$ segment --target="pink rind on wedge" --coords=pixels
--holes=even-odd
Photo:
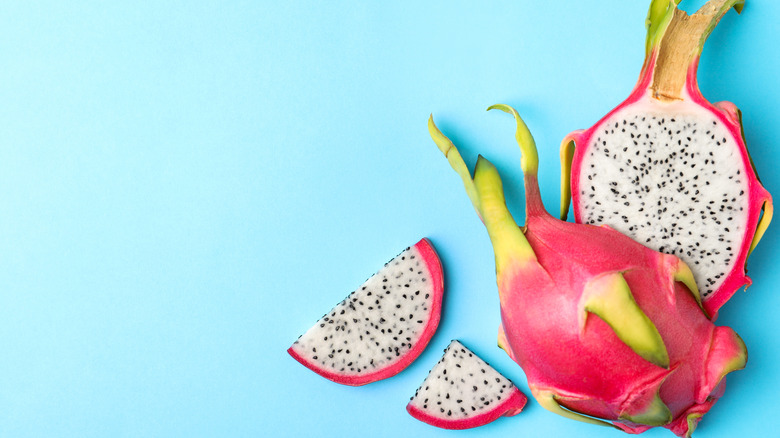
[[[308,358],[301,355],[291,346],[287,351],[293,358],[306,367],[323,377],[337,383],[352,386],[360,386],[391,377],[399,373],[411,364],[424,350],[437,329],[440,322],[444,289],[443,270],[440,258],[429,239],[424,238],[412,246],[417,249],[425,264],[432,282],[432,297],[428,323],[412,348],[386,367],[371,373],[347,374],[329,371],[322,368]]]
[[[516,387],[514,387],[510,396],[496,407],[489,411],[479,415],[463,420],[451,420],[433,416],[411,404],[407,405],[406,409],[409,414],[415,418],[430,425],[444,429],[457,430],[469,429],[485,425],[494,421],[503,416],[508,417],[516,415],[522,411],[527,402],[527,397]]]

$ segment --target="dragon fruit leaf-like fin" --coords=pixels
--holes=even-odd
[[[674,418],[671,412],[661,398],[660,390],[665,381],[674,371],[674,369],[652,373],[647,376],[645,381],[635,386],[624,401],[620,404],[620,413],[618,417],[621,421],[632,423],[635,425],[654,426],[662,426],[671,423]]]
[[[488,108],[488,110],[497,109],[513,115],[516,122],[516,130],[515,137],[522,154],[521,161],[521,169],[524,175],[526,214],[527,218],[534,216],[549,216],[543,205],[539,188],[537,176],[538,166],[538,155],[535,142],[527,126],[515,109],[507,105],[501,104],[496,104]]]
[[[447,159],[450,165],[461,178],[463,182],[465,190],[475,209],[481,219],[482,214],[480,210],[479,201],[471,174],[459,152],[450,139],[443,134],[434,123],[432,114],[428,121],[428,127],[429,133],[434,142]]]
[[[744,368],[747,362],[747,350],[743,340],[739,337],[735,331],[728,327],[722,326],[716,326],[712,334],[712,338],[710,347],[705,364],[705,378],[699,388],[697,389],[696,398],[697,403],[704,403],[721,382],[728,373]]]
[[[534,140],[527,126],[515,109],[507,105],[501,104],[489,106],[488,111],[497,109],[514,116],[517,126],[515,136],[517,142],[522,152],[521,159],[521,169],[524,175],[536,175],[538,170],[538,155]]]
[[[673,263],[672,270],[672,279],[677,282],[683,283],[691,293],[701,309],[704,310],[700,293],[694,277],[693,273],[688,265],[676,256],[670,255],[666,255],[667,258],[673,258],[672,263]]]
[[[587,282],[580,300],[580,328],[584,331],[588,313],[595,314],[610,326],[618,337],[635,352],[648,361],[667,370],[669,366],[669,357],[666,347],[660,334],[651,320],[642,310],[635,301],[628,284],[622,274],[615,271],[600,274]]]
[[[572,197],[571,188],[571,178],[572,164],[576,145],[579,134],[583,132],[582,129],[571,133],[562,140],[560,149],[561,169],[561,192],[560,219],[566,222],[568,215]]]
[[[633,423],[651,426],[661,426],[669,423],[673,420],[672,413],[662,399],[657,391],[654,396],[647,405],[643,411],[632,414],[624,414],[620,416],[620,419],[629,421]]]
[[[672,369],[668,370],[658,370],[657,372],[646,375],[643,382],[637,382],[626,398],[620,405],[619,419],[636,425],[653,426],[660,426],[668,424],[673,420],[673,416],[670,410],[660,397],[660,389],[666,380],[675,370]]]
[[[532,394],[537,401],[541,406],[549,411],[564,417],[582,422],[601,426],[614,427],[611,423],[592,417],[581,414],[571,410],[567,409],[560,404],[556,399],[561,399],[572,398],[565,396],[561,397],[553,391],[545,389],[538,388],[534,385],[529,385]]]
[[[692,413],[687,415],[685,420],[687,425],[687,430],[684,436],[686,438],[690,438],[695,430],[699,422],[703,415],[704,414],[698,413]]]
[[[762,207],[762,215],[757,227],[748,252],[748,257],[758,244],[761,239],[762,238],[772,219],[773,213],[773,205],[771,197],[767,192]]]
[[[497,170],[493,164],[483,157],[479,155],[475,169],[474,182],[480,204],[483,219],[492,243],[495,256],[497,273],[505,272],[506,268],[512,265],[526,266],[529,262],[538,267],[536,256],[522,230],[516,223],[506,206],[501,179]]]
[[[467,166],[454,144],[437,128],[431,115],[428,124],[429,132],[437,146],[447,158],[451,166],[461,178],[467,193],[473,205],[486,227],[492,242],[496,259],[496,269],[500,272],[504,266],[514,260],[522,264],[529,261],[536,262],[536,256],[521,229],[517,225],[506,207],[501,180],[495,167],[487,160],[480,156],[477,163],[473,179]]]

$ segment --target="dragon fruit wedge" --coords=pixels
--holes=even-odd
[[[335,382],[348,385],[359,386],[390,377],[403,370],[422,352],[437,329],[441,314],[443,291],[443,273],[440,260],[429,240],[424,238],[388,262],[375,274],[326,314],[287,350],[290,355],[311,370]]]
[[[636,434],[655,426],[664,426],[679,435],[690,435],[701,417],[724,392],[724,375],[745,366],[747,355],[744,343],[731,328],[715,326],[701,307],[698,290],[690,268],[676,256],[653,251],[609,227],[564,222],[549,215],[542,205],[537,178],[537,154],[532,136],[514,109],[504,105],[491,106],[514,115],[517,123],[516,137],[522,152],[521,168],[525,176],[526,225],[518,228],[506,206],[501,181],[495,166],[479,156],[473,178],[456,148],[429,119],[430,135],[463,181],[466,191],[485,225],[494,250],[502,322],[499,332],[499,345],[524,369],[532,395],[545,408],[560,415],[594,424],[611,425]]]
[[[576,223],[606,224],[655,250],[678,256],[690,266],[700,290],[705,311],[714,318],[719,308],[741,287],[751,285],[744,269],[747,259],[769,225],[773,211],[771,197],[759,181],[744,142],[740,111],[730,102],[709,103],[702,95],[697,85],[697,66],[704,42],[723,15],[731,8],[741,12],[744,0],[711,0],[691,16],[677,8],[677,0],[652,0],[647,20],[646,56],[639,80],[628,99],[587,130],[575,131],[563,140],[561,150],[563,165],[561,219],[566,219],[571,195]]]
[[[464,346],[458,340],[453,340],[445,350],[442,358],[431,370],[408,404],[406,409],[411,415],[419,420],[437,427],[448,429],[466,429],[481,426],[491,422],[502,416],[512,416],[521,412],[527,401],[527,397],[509,380]]]

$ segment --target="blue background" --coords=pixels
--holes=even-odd
[[[619,437],[621,432],[577,423],[548,413],[534,401],[518,416],[465,432],[441,431],[408,417],[404,405],[453,337],[461,340],[528,392],[523,372],[495,345],[498,305],[490,243],[456,176],[428,137],[425,121],[431,112],[472,164],[480,152],[500,167],[514,216],[523,221],[522,184],[512,118],[483,110],[496,102],[516,105],[534,134],[540,149],[540,182],[548,209],[556,211],[559,200],[558,142],[571,130],[588,127],[630,93],[642,64],[647,0],[439,2],[202,1],[122,2],[5,1],[0,9],[0,435],[9,437],[270,436],[426,436]],[[444,260],[447,289],[442,324],[426,351],[401,375],[363,387],[344,387],[321,378],[294,361],[284,350],[316,319],[404,247],[428,235]],[[779,196],[777,128],[780,124],[778,66],[780,4],[770,0],[749,0],[741,17],[730,11],[708,41],[699,70],[702,91],[711,101],[732,100],[743,110],[747,140],[765,186]],[[773,224],[748,264],[755,284],[724,307],[718,323],[734,327],[750,347],[749,367],[730,376],[727,393],[700,425],[696,437],[772,436],[780,356],[774,314],[780,305],[777,289],[778,224]],[[647,437],[673,436],[666,430],[653,430]],[[704,1],[690,1],[685,8],[692,11]]]

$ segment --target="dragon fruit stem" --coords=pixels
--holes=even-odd
[[[649,60],[649,56],[656,45],[670,21],[674,10],[679,2],[679,0],[653,0],[649,8],[646,20],[647,35],[646,40],[646,56]]]
[[[706,40],[722,17],[732,7],[739,13],[742,9],[745,0],[710,0],[691,16],[677,8],[677,0],[656,0],[651,3],[647,20],[646,59],[640,76],[644,77],[649,68],[652,73],[652,84],[650,88],[655,98],[664,101],[681,100],[688,76],[689,68],[695,68]]]

